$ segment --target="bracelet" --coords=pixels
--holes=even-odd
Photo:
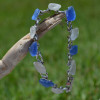
[[[78,28],[74,28],[73,30],[72,25],[72,20],[73,22],[76,18],[76,14],[74,8],[72,6],[68,7],[68,10],[64,11],[59,11],[59,10],[61,7],[61,5],[53,3],[50,3],[47,10],[42,10],[36,9],[32,17],[32,20],[35,20],[35,25],[30,28],[30,36],[34,41],[29,48],[29,51],[32,57],[36,56],[37,62],[35,62],[33,63],[36,69],[40,74],[42,78],[39,81],[39,83],[43,86],[47,88],[50,87],[52,87],[52,92],[58,94],[63,93],[65,89],[66,93],[67,93],[71,91],[72,87],[72,85],[74,77],[76,70],[76,65],[75,60],[72,59],[73,55],[76,55],[78,51],[78,47],[77,45],[73,45],[73,41],[77,38],[79,34],[79,30]],[[67,25],[67,29],[69,33],[68,37],[67,35],[68,41],[68,47],[67,47],[69,51],[68,56],[68,61],[67,65],[69,68],[67,71],[67,81],[65,87],[60,86],[59,89],[56,84],[55,84],[50,80],[48,80],[48,73],[47,73],[44,65],[43,65],[44,63],[43,58],[40,51],[38,50],[39,46],[38,39],[38,34],[37,36],[36,31],[38,27],[38,25],[40,21],[39,15],[44,15],[42,14],[47,13],[51,11],[55,11],[57,13],[65,13],[67,20],[66,18]]]

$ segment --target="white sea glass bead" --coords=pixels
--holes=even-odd
[[[57,88],[52,88],[52,92],[58,94],[63,93],[63,89]]]
[[[61,7],[61,5],[59,4],[54,3],[50,3],[48,6],[49,10],[58,11]]]
[[[34,38],[34,37],[36,33],[36,25],[35,25],[31,27],[30,30],[30,37],[33,38]]]
[[[78,37],[79,33],[79,29],[77,28],[75,28],[71,30],[71,39],[72,41],[76,39]]]
[[[42,74],[46,74],[46,70],[43,64],[39,62],[35,62],[33,63],[37,71]]]
[[[76,69],[76,65],[75,60],[72,60],[71,63],[69,71],[69,74],[74,75],[75,75]]]

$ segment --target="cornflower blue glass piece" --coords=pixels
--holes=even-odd
[[[76,14],[74,9],[71,5],[70,8],[69,6],[67,11],[66,9],[66,17],[68,21],[74,21],[76,18]]]
[[[38,49],[37,44],[37,42],[33,42],[29,48],[29,53],[30,51],[31,56],[33,56],[33,57],[37,55],[38,50],[36,49]]]
[[[70,49],[70,53],[72,56],[76,54],[77,54],[78,50],[78,46],[76,45],[72,46]]]
[[[54,85],[55,84],[51,81],[46,79],[40,79],[39,82],[40,84],[47,88],[49,87],[53,87]]]
[[[41,11],[37,8],[34,13],[32,17],[32,20],[37,20],[37,18],[40,12]]]

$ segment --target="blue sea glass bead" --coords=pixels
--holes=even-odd
[[[67,11],[66,9],[66,17],[68,21],[74,21],[76,18],[76,14],[74,9],[71,5],[70,8],[69,6]]]
[[[39,82],[40,84],[47,88],[49,87],[53,87],[54,85],[55,84],[51,81],[46,79],[40,79]]]
[[[33,56],[33,57],[37,55],[37,50],[38,52],[37,47],[37,42],[33,42],[29,48],[29,53],[30,51],[31,56]]]
[[[34,13],[32,17],[32,20],[37,20],[37,18],[40,12],[41,11],[37,8]]]
[[[78,50],[78,46],[76,45],[72,46],[70,49],[70,53],[72,56],[76,54],[77,54]]]

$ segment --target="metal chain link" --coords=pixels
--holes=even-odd
[[[70,92],[72,87],[73,75],[72,77],[69,73],[69,69],[67,72],[68,77],[67,78],[67,82],[65,87],[64,88],[61,86],[60,85],[60,89],[65,90],[67,91],[65,92]],[[72,23],[68,21],[67,22],[67,29],[69,33],[69,36],[67,37],[68,39],[68,47],[67,47],[68,49],[69,51],[72,46],[72,42],[70,37],[71,35]],[[42,63],[43,64],[44,63],[43,58],[40,51],[38,50],[36,58],[38,62]],[[67,64],[69,67],[70,68],[71,63],[72,59],[72,55],[71,57],[70,53],[68,53],[68,63]],[[40,11],[40,15],[44,15],[43,14],[48,12],[51,10],[48,9],[46,10],[42,10]],[[41,74],[41,77],[47,79],[48,79],[48,73],[44,74],[46,75]],[[41,19],[38,17],[36,21],[36,27],[37,27]],[[36,34],[33,39],[35,40],[33,41],[38,41],[38,35]],[[53,87],[56,88],[57,88],[57,86],[55,83]],[[59,11],[59,13],[63,13],[66,11],[61,12],[63,11]],[[39,42],[37,45],[38,49],[39,47]],[[69,85],[67,84],[69,81],[70,84]]]
[[[68,39],[68,47],[67,47],[68,49],[69,51],[72,46],[73,42],[72,42],[70,37],[71,35],[72,26],[72,22],[67,21],[67,31],[69,32],[69,36],[67,37]],[[69,90],[66,90],[70,92],[72,88],[72,84],[73,78],[69,73],[69,69],[67,72],[67,77],[68,75],[67,79],[66,88]],[[72,55],[71,57],[70,53],[68,53],[68,62],[67,64],[69,67],[70,70],[71,60],[72,62]]]

